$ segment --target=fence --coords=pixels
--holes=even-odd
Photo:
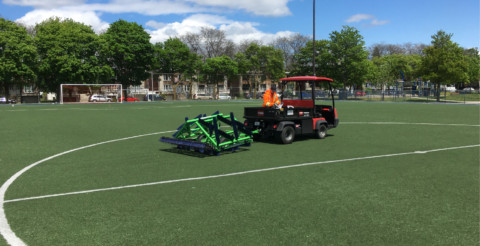
[[[402,102],[423,102],[427,103],[431,102],[458,103],[480,103],[480,91],[464,91],[452,92],[440,91],[440,95],[438,96],[435,90],[429,90],[393,91],[381,91],[371,90],[369,91],[340,91],[335,95],[336,99],[343,100],[352,100],[375,101]]]
[[[408,91],[404,90],[394,91],[396,90],[372,90],[358,90],[354,91],[350,90],[334,90],[333,93],[335,100],[357,101],[373,101],[396,102],[411,102],[434,103],[439,102],[446,103],[480,104],[480,92],[476,90],[449,92],[442,90],[438,101],[435,91],[429,89]],[[189,88],[177,87],[177,92],[175,96],[176,100],[261,100],[265,91],[264,87],[259,88],[258,90],[235,87],[219,87],[215,96],[213,88],[205,88],[194,91]],[[145,90],[130,90],[127,92],[129,96],[137,98],[140,101],[149,101],[146,95],[159,94],[163,98],[170,101],[174,99],[174,95],[173,90],[160,92],[156,91],[149,91]],[[315,98],[318,100],[331,100],[332,94],[327,90],[316,90]],[[301,95],[303,99],[311,98],[311,92],[305,92]],[[52,102],[45,98],[40,102]],[[284,96],[288,96],[288,93],[295,93],[286,91]],[[277,93],[281,93],[279,90]]]

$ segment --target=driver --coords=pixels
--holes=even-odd
[[[276,85],[274,84],[272,84],[270,88],[264,93],[263,100],[264,100],[263,107],[271,107],[280,105],[281,103],[276,92]]]

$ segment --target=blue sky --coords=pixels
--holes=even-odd
[[[312,0],[137,0],[1,0],[0,9],[0,16],[9,20],[20,22],[26,25],[32,25],[52,16],[73,19],[91,26],[97,32],[105,30],[109,24],[119,19],[136,22],[144,27],[152,37],[152,42],[161,42],[171,36],[181,35],[190,32],[198,32],[202,26],[206,26],[224,30],[228,38],[238,43],[244,40],[257,39],[267,43],[277,37],[296,34],[312,35]],[[367,47],[375,43],[402,44],[408,42],[430,44],[432,35],[441,29],[453,35],[452,40],[464,48],[480,47],[480,0],[405,0],[401,1],[377,0],[340,0],[326,1],[316,0],[316,39],[326,39],[331,32],[341,30],[344,25],[354,26],[364,38]]]

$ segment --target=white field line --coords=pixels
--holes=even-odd
[[[453,150],[469,148],[480,147],[480,143],[476,145],[472,145],[452,147],[437,149],[417,151],[382,155],[371,156],[325,161],[314,162],[281,166],[269,168],[249,170],[245,171],[222,174],[216,175],[196,177],[187,178],[154,182],[139,184],[121,186],[88,190],[73,192],[62,193],[47,195],[31,197],[6,200],[3,202],[6,203],[33,200],[72,195],[83,194],[104,191],[116,190],[156,185],[200,180],[210,179],[256,173],[292,168],[326,164],[342,162],[346,162],[363,160],[407,155],[418,154],[424,154],[434,152]]]
[[[10,185],[21,175],[37,165],[55,158],[61,156],[77,151],[93,147],[104,144],[110,143],[137,138],[141,137],[175,132],[176,131],[165,131],[163,132],[151,133],[129,137],[112,140],[102,142],[81,147],[69,150],[46,158],[31,164],[16,173],[7,180],[0,188],[0,234],[4,237],[8,244],[16,246],[26,245],[21,239],[17,237],[10,227],[7,220],[4,209],[5,198],[5,194]]]
[[[418,123],[400,122],[342,122],[339,124],[358,124],[377,125],[416,125],[435,126],[457,126],[476,127],[480,127],[480,125],[462,124],[452,124],[432,123]]]
[[[161,134],[175,132],[175,130],[168,131],[146,134],[123,138],[106,141],[81,147],[66,151],[46,158],[31,164],[17,172],[6,181],[0,188],[0,234],[4,237],[8,244],[16,246],[19,245],[26,245],[21,239],[17,237],[11,229],[5,214],[4,207],[4,203],[9,202],[20,201],[20,199],[16,199],[5,201],[5,194],[10,185],[20,176],[32,168],[42,163],[63,155],[104,144],[137,138],[141,137]],[[433,150],[420,151],[383,155],[375,156],[354,158],[339,160],[326,161],[300,164],[270,168],[253,170],[248,171],[225,174],[209,176],[182,179],[156,182],[152,183],[115,187],[100,189],[67,193],[62,193],[66,195],[81,194],[100,191],[113,190],[160,184],[207,179],[231,176],[269,171],[297,167],[315,165],[331,163],[361,160],[386,157],[415,154],[458,149],[477,147],[480,145],[470,145],[468,146],[453,147]],[[350,124],[410,124],[443,126],[456,125],[458,124],[415,123],[382,122],[350,122]],[[40,197],[36,199],[58,196],[62,196],[62,194],[57,194],[55,195],[49,195]],[[35,198],[22,198],[25,200],[31,200]],[[479,126],[477,125],[460,125],[463,126]],[[343,124],[349,124],[349,122],[343,122]]]

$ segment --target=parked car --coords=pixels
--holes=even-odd
[[[16,104],[16,100],[14,99],[6,99],[6,97],[0,97],[0,104]]]
[[[136,102],[140,100],[138,99],[133,97],[127,96],[126,100],[125,97],[120,98],[119,101],[122,102],[125,100],[127,101],[125,102]]]
[[[199,100],[209,100],[213,99],[213,96],[204,94],[196,94],[194,98],[194,99]]]
[[[265,92],[257,92],[257,99],[262,99]]]
[[[231,98],[231,96],[229,94],[225,93],[220,93],[219,95],[219,99],[222,100],[230,100]]]
[[[147,101],[162,101],[167,100],[162,95],[154,94],[148,94],[150,95],[145,95],[144,100]]]
[[[456,90],[455,86],[447,86],[446,89],[447,92],[456,92]]]
[[[89,102],[110,102],[112,101],[111,98],[109,98],[103,95],[93,95],[89,97]]]
[[[364,92],[356,92],[356,96],[366,96],[366,93]]]

